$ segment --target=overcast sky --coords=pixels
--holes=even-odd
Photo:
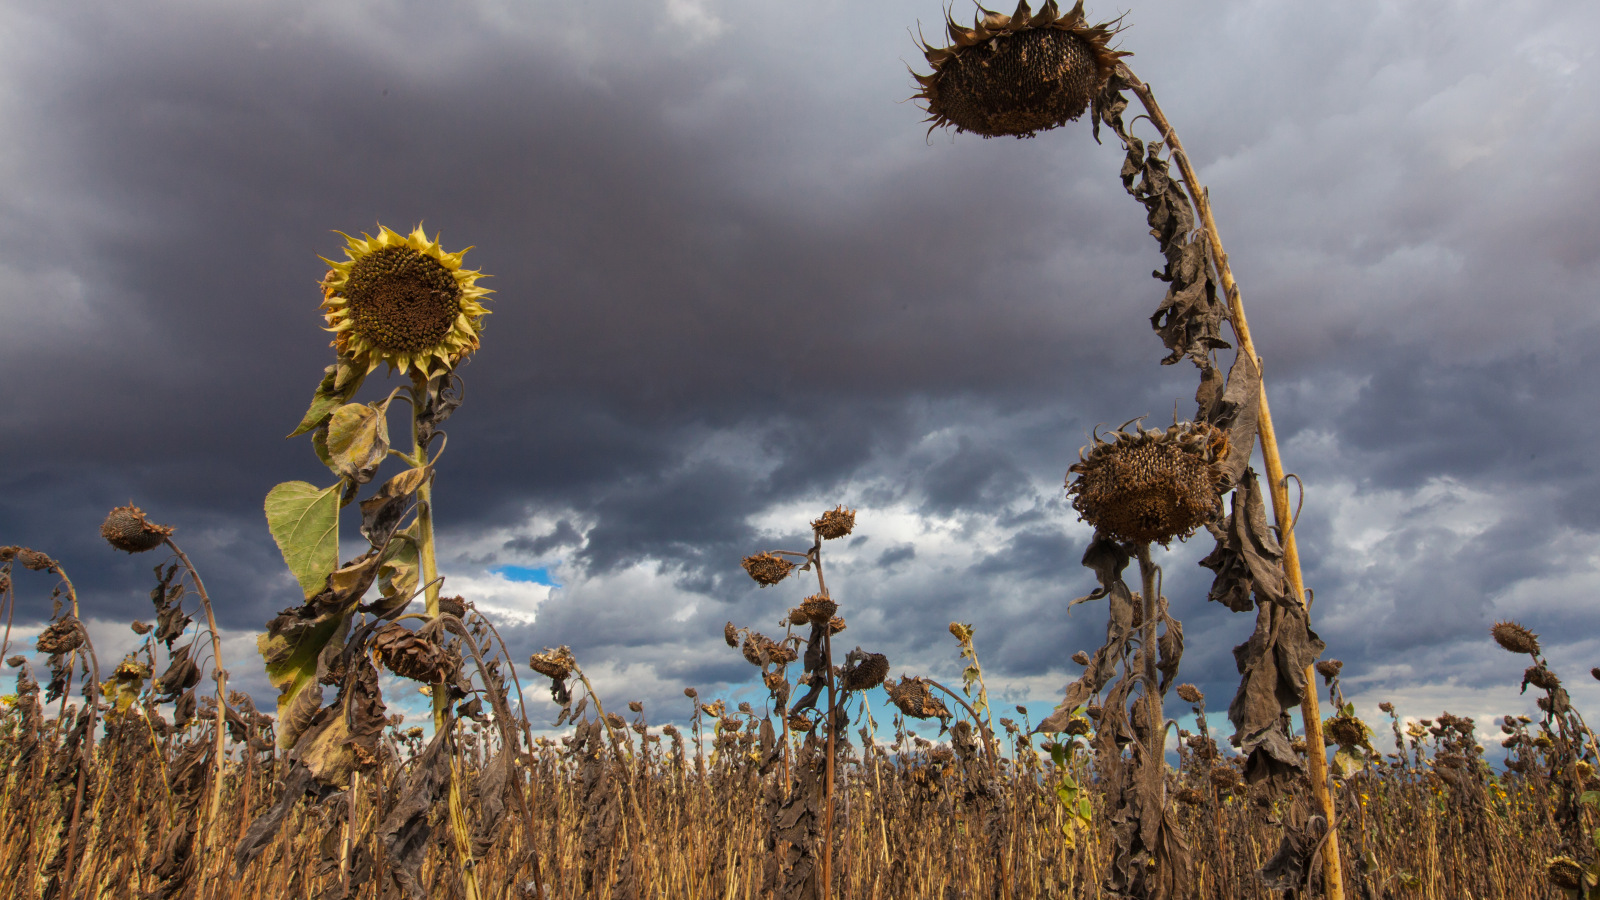
[[[1094,585],[1079,559],[1090,534],[1063,499],[1062,477],[1095,424],[1192,414],[1193,367],[1157,365],[1165,351],[1146,321],[1163,294],[1141,208],[1121,190],[1115,136],[1097,146],[1086,124],[1021,142],[927,132],[907,67],[927,71],[914,37],[942,35],[941,5],[920,0],[769,2],[152,3],[5,3],[0,39],[0,539],[56,555],[76,582],[107,664],[133,645],[126,621],[149,617],[150,559],[110,551],[96,530],[107,509],[132,500],[177,531],[218,602],[232,677],[269,701],[252,632],[299,595],[267,531],[260,502],[275,482],[331,480],[305,439],[287,440],[330,356],[315,284],[346,233],[424,224],[498,290],[435,488],[445,586],[495,612],[517,654],[567,643],[611,700],[646,699],[657,718],[684,713],[683,685],[753,697],[752,669],[720,640],[724,621],[772,630],[803,585],[757,590],[737,565],[746,553],[805,542],[809,520],[839,502],[859,510],[855,537],[826,547],[850,645],[887,653],[895,670],[958,678],[950,620],[974,623],[992,694],[1041,712],[1079,670],[1067,657],[1103,638],[1104,606],[1064,607]],[[1574,3],[1364,2],[1313,4],[1153,2],[1088,12],[1123,21],[1130,66],[1154,87],[1207,184],[1265,365],[1286,463],[1307,485],[1299,533],[1317,628],[1366,714],[1386,698],[1412,716],[1524,712],[1519,661],[1489,642],[1488,626],[1510,616],[1538,631],[1582,707],[1600,700],[1595,596],[1600,587],[1600,395],[1593,387],[1600,323],[1598,7]],[[1189,643],[1181,671],[1224,710],[1237,681],[1230,649],[1250,634],[1251,619],[1206,602],[1205,535],[1158,556]],[[18,569],[19,622],[48,616],[50,579]],[[506,565],[549,569],[558,590],[494,572]]]

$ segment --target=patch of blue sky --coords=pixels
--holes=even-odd
[[[556,582],[547,567],[532,567],[506,564],[493,567],[488,571],[499,575],[511,581],[530,583],[549,586],[553,588],[560,588],[560,584]]]

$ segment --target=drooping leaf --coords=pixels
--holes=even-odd
[[[332,466],[342,477],[359,484],[367,483],[388,454],[389,442],[386,416],[388,400],[367,404],[347,404],[334,411],[328,423],[327,448]]]
[[[377,670],[366,652],[348,654],[345,663],[345,677],[338,696],[333,704],[319,712],[296,746],[295,755],[321,784],[342,789],[348,786],[351,773],[377,761],[378,742],[386,723],[386,710],[379,687]]]
[[[378,827],[377,835],[382,840],[391,876],[410,897],[420,900],[428,896],[420,872],[432,831],[431,814],[450,781],[449,753],[445,749],[450,730],[447,726],[437,731],[425,750],[413,763],[394,790],[400,798]]]
[[[1283,552],[1272,529],[1267,524],[1265,503],[1255,473],[1246,468],[1232,497],[1230,515],[1221,523],[1209,523],[1206,527],[1217,540],[1216,546],[1200,564],[1216,573],[1208,598],[1239,612],[1249,611],[1255,603],[1279,605],[1290,602],[1287,577],[1282,564]]]
[[[181,693],[195,686],[200,681],[201,675],[199,668],[191,656],[192,646],[186,645],[173,653],[166,670],[157,680],[155,685],[159,699],[162,703],[175,698]]]
[[[336,408],[349,402],[359,388],[365,376],[365,372],[341,360],[338,364],[328,367],[314,394],[310,407],[295,430],[287,436],[291,438],[307,433],[325,424]]]
[[[1213,404],[1200,410],[1200,418],[1227,432],[1229,452],[1222,463],[1226,486],[1238,485],[1248,468],[1257,435],[1260,405],[1261,373],[1255,363],[1239,353],[1230,368],[1225,388]]]
[[[314,784],[312,774],[304,765],[296,764],[284,780],[284,790],[275,804],[255,819],[246,831],[234,853],[235,871],[240,873],[262,852],[275,836],[286,816]]]
[[[326,578],[338,565],[338,520],[340,483],[321,490],[310,483],[296,481],[276,485],[267,496],[264,506],[269,528],[288,566],[309,599],[323,588]]]
[[[360,502],[362,517],[361,534],[375,547],[381,547],[387,542],[398,526],[412,498],[432,474],[431,466],[410,468],[394,476],[384,483],[373,496]]]

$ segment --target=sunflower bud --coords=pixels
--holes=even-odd
[[[1537,635],[1518,623],[1511,621],[1501,621],[1492,626],[1491,633],[1494,639],[1502,648],[1514,653],[1536,655],[1541,651]]]

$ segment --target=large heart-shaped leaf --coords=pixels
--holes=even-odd
[[[288,482],[276,486],[267,494],[265,510],[270,530],[287,564],[299,583],[306,597],[310,598],[323,589],[326,577],[338,567],[338,526],[339,500],[342,483],[323,489],[305,482]]]

